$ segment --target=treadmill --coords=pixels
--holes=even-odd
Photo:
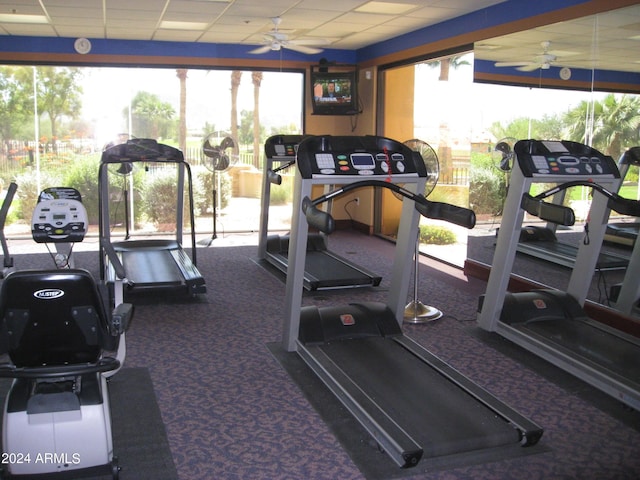
[[[543,432],[541,428],[474,383],[423,347],[403,334],[401,328],[410,279],[410,271],[418,231],[419,215],[445,220],[470,228],[475,225],[475,214],[470,210],[443,203],[431,202],[416,193],[423,191],[428,173],[419,153],[396,141],[378,136],[350,137],[308,137],[299,144],[295,185],[294,205],[299,206],[294,213],[288,260],[283,347],[287,352],[296,352],[373,438],[394,463],[401,468],[415,467],[424,457],[432,459],[511,446],[527,446],[536,444]],[[357,188],[372,186],[390,189],[404,197],[391,280],[387,303],[361,302],[329,307],[302,306],[302,289],[309,225],[329,234],[335,226],[333,218],[317,207],[330,199]],[[329,184],[342,186],[311,201],[312,186]]]
[[[588,318],[583,309],[611,208],[626,215],[640,216],[640,202],[623,198],[616,194],[621,182],[619,171],[613,159],[588,146],[576,142],[559,141],[520,140],[514,147],[517,163],[512,172],[510,184],[486,292],[479,302],[478,323],[483,329],[497,333],[636,409],[640,409],[640,339]],[[590,243],[580,245],[575,266],[566,291],[543,289],[526,292],[506,293],[513,264],[524,212],[561,225],[572,225],[576,218],[570,208],[543,200],[562,190],[577,185],[590,186],[594,195],[590,210]],[[528,193],[531,183],[557,184],[552,188],[534,197]],[[636,280],[633,286],[637,294],[639,288]]]
[[[553,230],[548,226],[544,227],[544,233],[534,232],[541,227],[533,226],[525,226],[523,232],[534,231],[533,235],[523,235],[526,239],[520,241],[517,247],[517,251],[524,254],[570,268],[575,266],[578,251],[578,247],[572,244],[560,241],[556,237]],[[598,259],[595,266],[596,270],[601,271],[626,269],[629,261],[627,257],[610,252],[602,251],[598,253]]]
[[[605,240],[614,243],[632,248],[635,246],[640,230],[640,220],[635,218],[635,221],[627,222],[616,222],[607,224],[605,235]],[[631,148],[624,152],[619,161],[618,166],[623,181],[628,171],[631,166],[640,166],[640,146],[636,146]]]
[[[300,135],[274,135],[265,141],[265,159],[263,180],[258,252],[258,259],[265,261],[286,276],[288,264],[289,235],[268,234],[268,223],[271,188],[272,184],[281,184],[282,179],[279,172],[295,164],[298,144],[308,136]],[[329,250],[326,236],[321,232],[308,235],[307,252],[303,287],[308,291],[378,286],[382,278],[374,273]]]
[[[164,293],[192,295],[206,293],[205,281],[196,266],[196,250],[195,227],[191,170],[181,151],[173,147],[158,143],[152,139],[131,139],[125,143],[113,146],[105,150],[102,155],[99,173],[99,192],[100,262],[101,278],[111,285],[116,281],[116,272],[107,254],[110,249],[116,253],[124,267],[126,275],[125,294],[144,293]],[[120,173],[130,174],[135,164],[144,164],[147,171],[151,165],[174,165],[176,170],[176,235],[174,239],[129,239],[128,223],[128,208],[125,209],[126,239],[114,242],[111,235],[111,218],[109,168],[115,165]],[[182,247],[184,205],[185,192],[184,188],[185,180],[187,184],[187,193],[189,204],[191,247],[191,258]]]

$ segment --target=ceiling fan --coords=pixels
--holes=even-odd
[[[282,20],[280,17],[271,17],[274,27],[271,31],[264,34],[264,45],[248,52],[251,54],[262,54],[271,51],[279,51],[284,48],[306,54],[316,54],[322,52],[322,48],[316,46],[329,44],[326,39],[306,39],[290,40],[287,33],[279,30],[279,26]]]
[[[494,67],[516,67],[516,70],[528,72],[539,69],[546,70],[550,68],[552,64],[556,62],[557,56],[549,52],[549,49],[551,45],[551,41],[544,41],[540,43],[544,51],[540,54],[535,56],[532,61],[506,62],[496,62]]]

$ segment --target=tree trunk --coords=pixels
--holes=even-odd
[[[237,103],[238,89],[241,81],[242,71],[232,71],[231,76],[231,135],[234,140],[234,154],[239,154],[238,131],[238,120]]]
[[[179,148],[186,156],[186,138],[187,134],[186,119],[186,87],[187,69],[177,69],[176,74],[180,81],[180,95],[179,118]]]
[[[439,80],[442,81],[448,81],[449,77],[449,73],[451,62],[451,58],[444,58],[440,60],[440,73]]]
[[[263,76],[263,72],[252,72],[252,80],[254,87],[254,98],[253,121],[253,141],[254,139],[253,156],[254,165],[259,169],[260,150],[261,146],[260,137],[259,102],[259,96],[261,83]]]

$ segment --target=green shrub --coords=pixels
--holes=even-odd
[[[498,214],[502,211],[503,206],[506,196],[504,173],[496,168],[487,167],[471,168],[470,178],[469,197],[469,204],[476,214],[489,214],[493,215]]]
[[[99,180],[100,158],[96,156],[86,156],[78,159],[65,170],[61,186],[76,188],[81,193],[83,205],[87,211],[90,224],[99,224]],[[109,195],[110,223],[124,223],[125,208],[124,204],[125,198],[124,190],[128,191],[128,195],[131,196],[131,184],[133,180],[134,217],[134,221],[139,221],[141,214],[140,210],[134,207],[140,200],[140,194],[146,173],[140,164],[135,164],[131,174],[125,175],[119,173],[120,164],[113,164],[108,167]]]
[[[76,188],[80,193],[82,198],[82,202],[86,210],[90,224],[97,224],[99,217],[99,196],[98,181],[99,159],[92,157],[86,157],[77,160],[71,164],[64,170],[62,182],[60,186]]]
[[[286,185],[281,185],[277,186],[273,185],[271,189],[270,196],[270,205],[284,205],[292,201],[292,193],[290,189],[288,189]]]
[[[176,218],[177,190],[177,175],[175,169],[163,168],[149,173],[146,178],[140,202],[147,219],[152,222],[158,225],[175,225]],[[185,201],[185,210],[188,205]],[[187,215],[184,219],[188,219]]]
[[[202,167],[194,167],[194,199],[195,211],[197,215],[202,215],[212,211],[212,194],[214,186],[214,175],[209,169]],[[227,172],[216,172],[215,177],[216,189],[220,187],[220,192],[218,192],[217,198],[219,202],[218,209],[222,209],[228,206],[232,192],[232,180],[230,176]]]
[[[16,204],[20,208],[16,213],[18,217],[30,223],[33,212],[37,203],[40,192],[45,188],[61,186],[61,178],[46,171],[41,171],[39,176],[40,180],[40,188],[38,185],[38,176],[35,169],[29,169],[22,173],[16,176],[16,181],[18,187],[14,201],[19,200]]]
[[[201,166],[192,167],[192,169],[194,196],[194,210],[197,215],[205,215],[211,207],[212,199],[213,175],[211,171]]]
[[[420,230],[419,234],[420,242],[425,244],[446,245],[455,244],[457,240],[455,233],[447,228],[433,225],[420,225]]]

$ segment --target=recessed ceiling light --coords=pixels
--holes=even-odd
[[[391,14],[402,14],[418,7],[419,5],[403,3],[394,3],[375,1],[371,1],[353,10],[362,13]]]
[[[162,21],[160,25],[160,29],[183,30],[205,30],[209,23],[201,22],[196,22],[174,21]]]
[[[0,14],[0,23],[11,23],[34,24],[47,24],[48,22],[47,17],[43,15],[36,15],[18,14]]]

